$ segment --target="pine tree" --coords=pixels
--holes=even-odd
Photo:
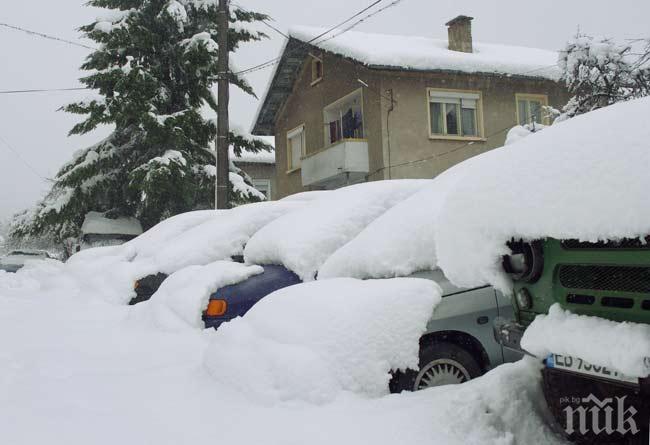
[[[107,216],[136,216],[146,229],[171,215],[190,210],[214,207],[214,152],[209,151],[216,134],[216,123],[201,116],[201,108],[207,105],[216,112],[216,100],[211,90],[217,79],[217,0],[89,0],[88,5],[110,10],[109,17],[82,27],[81,31],[100,46],[89,55],[81,67],[90,74],[80,80],[88,87],[99,91],[99,97],[64,106],[65,111],[85,116],[84,120],[73,127],[69,134],[86,134],[101,125],[112,124],[116,128],[108,138],[76,154],[73,160],[60,169],[49,194],[35,208],[15,217],[11,237],[48,236],[57,241],[76,235],[87,211],[105,212]],[[267,36],[254,28],[255,22],[267,19],[267,15],[237,9],[231,10],[228,51],[235,52],[241,43],[259,40]],[[263,199],[263,195],[250,186],[250,178],[231,165],[231,200],[233,205]],[[231,134],[230,139],[236,155],[243,150],[255,151],[272,149],[264,142],[246,135]],[[254,91],[244,79],[230,72],[229,82],[252,96]]]
[[[559,121],[615,103],[649,95],[650,91],[650,67],[647,63],[650,59],[650,44],[644,53],[639,54],[634,52],[631,45],[621,45],[607,38],[596,39],[587,35],[578,34],[569,42],[560,54],[559,63],[562,74],[561,78],[565,83],[572,97],[564,109]]]

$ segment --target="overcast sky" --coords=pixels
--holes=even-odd
[[[473,15],[473,37],[478,41],[554,49],[559,49],[578,28],[588,34],[609,36],[618,39],[649,37],[650,2],[646,0],[548,0],[544,2],[465,0],[404,0],[397,6],[387,10],[359,26],[356,30],[397,34],[417,35],[446,38],[445,21],[460,14]],[[98,141],[110,131],[106,128],[84,136],[67,137],[67,132],[80,117],[56,111],[61,105],[87,96],[85,92],[53,92],[38,94],[0,95],[0,219],[31,205],[48,190],[48,183],[43,179],[53,177],[59,168],[75,151]],[[78,68],[87,53],[83,48],[48,40],[0,27],[0,52],[2,59],[0,70],[0,91],[43,88],[67,88],[79,86],[78,78],[82,75]],[[0,21],[79,42],[78,26],[94,21],[101,11],[83,6],[83,0],[24,0],[5,3],[0,14]],[[277,27],[285,31],[292,25],[330,26],[341,21],[369,4],[371,0],[330,0],[322,3],[302,0],[237,0],[242,6],[272,15]],[[268,31],[271,39],[265,42],[249,44],[236,54],[235,62],[238,67],[252,66],[277,56],[283,42],[281,35]],[[257,100],[234,90],[231,105],[232,120],[248,127],[258,105]],[[272,69],[250,74],[249,80],[261,97]],[[7,144],[20,155],[13,154]]]

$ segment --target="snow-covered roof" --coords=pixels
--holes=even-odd
[[[83,234],[120,235],[130,235],[137,236],[143,233],[142,227],[140,223],[136,218],[128,217],[123,217],[115,219],[106,218],[102,213],[96,212],[89,212],[85,218],[81,230]]]
[[[253,121],[252,135],[273,135],[275,119],[278,111],[286,101],[299,74],[305,59],[314,47],[357,61],[372,69],[385,69],[411,71],[452,72],[544,79],[555,81],[559,80],[558,53],[554,51],[516,46],[473,42],[473,53],[468,53],[448,50],[448,40],[423,37],[367,33],[353,31],[324,34],[327,29],[314,27],[296,26],[289,29],[289,37],[282,49],[280,57]],[[314,38],[322,34],[319,38],[312,42]]]
[[[536,77],[557,80],[560,73],[557,65],[558,53],[554,51],[516,46],[473,42],[473,53],[468,53],[450,50],[446,39],[437,39],[415,36],[406,36],[349,31],[340,35],[331,33],[310,44],[324,50],[350,58],[372,67],[390,67],[410,70],[441,71],[456,71],[470,73],[484,73]],[[316,37],[326,32],[327,28],[297,26],[289,30],[290,36],[303,42],[309,42]]]
[[[236,164],[241,162],[245,163],[268,164],[275,164],[275,152],[260,151],[256,153],[248,151],[242,151],[240,155],[236,156],[233,149],[231,147],[230,152],[230,157]]]

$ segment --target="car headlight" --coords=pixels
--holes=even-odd
[[[543,270],[543,251],[541,241],[525,242],[523,240],[515,241],[513,240],[507,244],[512,253],[503,257],[502,264],[503,268],[511,277],[515,281],[523,281],[533,283],[539,279]]]

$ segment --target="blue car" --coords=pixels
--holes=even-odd
[[[206,328],[218,328],[221,324],[238,316],[242,316],[264,297],[275,291],[293,285],[303,282],[297,275],[283,266],[275,265],[266,265],[262,274],[256,275],[242,282],[221,288],[211,296],[207,310],[203,314],[203,318]]]

